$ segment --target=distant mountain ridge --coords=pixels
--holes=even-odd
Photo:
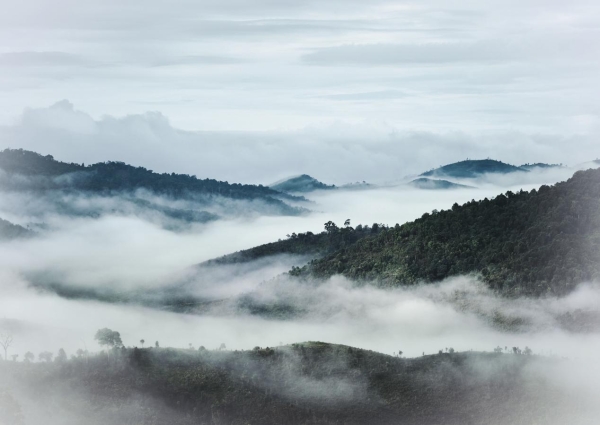
[[[419,175],[423,177],[441,177],[464,178],[476,178],[485,174],[506,174],[518,172],[530,172],[525,168],[519,167],[499,161],[490,159],[478,160],[471,160],[466,160],[446,165],[428,171]]]
[[[0,152],[0,167],[7,175],[2,182],[2,188],[12,190],[34,190],[43,191],[57,189],[77,190],[103,194],[114,192],[132,192],[142,188],[158,195],[180,198],[190,196],[221,197],[236,200],[259,200],[270,206],[273,210],[285,215],[299,215],[307,210],[289,205],[285,201],[299,202],[307,200],[302,197],[294,196],[260,185],[230,183],[211,179],[199,179],[191,175],[171,173],[156,173],[143,167],[136,167],[120,162],[106,162],[87,165],[57,161],[50,155],[43,156],[37,153],[20,149],[7,149]],[[30,177],[28,180],[10,178],[16,175]]]
[[[281,192],[290,193],[306,193],[318,190],[329,190],[336,189],[336,185],[328,185],[319,181],[311,176],[303,173],[302,175],[286,179],[270,185],[270,188]]]
[[[562,168],[565,166],[562,164],[558,164],[538,163],[528,163],[520,165],[520,168],[527,169],[525,170],[544,169],[558,168]]]
[[[432,190],[462,189],[471,188],[471,186],[469,186],[451,182],[447,180],[439,179],[422,178],[418,178],[408,183],[412,186],[419,189]]]

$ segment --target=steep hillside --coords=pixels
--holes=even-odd
[[[375,223],[371,226],[358,225],[355,229],[349,226],[339,227],[331,221],[325,224],[325,231],[318,233],[308,232],[288,235],[287,239],[269,243],[230,254],[202,263],[201,266],[241,263],[257,260],[262,258],[284,254],[301,255],[307,255],[318,257],[349,246],[362,238],[374,236],[384,230],[385,226]]]
[[[223,351],[159,349],[118,349],[108,358],[104,355],[38,364],[0,362],[0,376],[9,386],[0,399],[1,407],[19,421],[10,425],[55,425],[69,423],[104,424],[159,424],[180,425],[203,424],[241,425],[298,424],[361,424],[388,425],[400,423],[409,425],[522,424],[541,423],[557,425],[573,414],[585,414],[586,402],[577,404],[578,412],[566,399],[567,391],[556,386],[549,377],[561,362],[528,355],[475,353],[447,353],[405,359],[345,346],[313,342],[275,348],[256,348],[251,351]]]
[[[318,190],[329,190],[337,188],[333,185],[327,185],[308,175],[304,174],[299,176],[287,179],[283,181],[274,184],[270,186],[273,189],[281,192],[290,193],[306,193]]]
[[[420,281],[438,281],[450,276],[469,273],[480,273],[493,288],[510,293],[540,294],[551,293],[562,294],[570,291],[578,283],[591,280],[600,280],[600,170],[579,171],[566,182],[559,183],[552,187],[544,186],[531,192],[507,193],[490,200],[472,201],[461,206],[456,204],[449,210],[424,214],[420,219],[385,231],[376,237],[362,240],[351,246],[314,261],[294,274],[309,274],[320,277],[342,274],[353,279],[377,280],[391,286],[414,283]]]
[[[496,160],[487,159],[485,160],[466,160],[450,164],[422,173],[421,176],[428,177],[440,177],[465,178],[476,178],[484,174],[505,174],[517,172],[528,172],[528,170],[523,168],[504,163]]]

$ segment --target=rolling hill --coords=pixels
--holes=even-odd
[[[310,342],[272,348],[256,348],[249,351],[139,348],[115,349],[108,358],[103,354],[65,359],[51,363],[26,363],[0,362],[0,378],[8,386],[0,391],[0,410],[14,419],[11,425],[21,425],[26,422],[22,410],[27,412],[27,424],[57,425],[66,423],[107,424],[159,424],[180,425],[203,424],[239,425],[367,424],[386,425],[400,423],[410,425],[521,424],[542,423],[556,425],[567,419],[588,414],[589,406],[585,400],[573,405],[567,388],[561,388],[551,378],[565,362],[528,355],[494,353],[448,352],[407,359],[342,345]]]
[[[195,201],[201,204],[209,204],[218,199],[227,199],[237,201],[259,201],[271,214],[294,215],[305,213],[306,209],[289,205],[287,202],[304,202],[305,198],[286,194],[261,185],[254,185],[231,183],[209,179],[200,179],[190,175],[170,173],[156,173],[143,167],[136,167],[120,162],[105,162],[89,165],[62,162],[56,160],[50,155],[43,156],[37,153],[20,149],[0,151],[0,169],[5,173],[0,181],[0,187],[5,190],[37,192],[62,191],[78,192],[105,196],[124,195],[131,197],[136,191],[143,190],[158,196]],[[162,213],[166,210],[171,216],[194,217],[193,211],[173,211],[174,208],[156,207]],[[209,211],[199,211],[202,222],[213,220],[217,217]],[[221,209],[235,209],[225,206]],[[138,206],[141,201],[134,199]]]
[[[518,172],[526,173],[530,170],[494,160],[486,159],[484,160],[466,160],[442,166],[423,173],[419,176],[426,177],[446,177],[470,179],[479,177],[485,174],[506,174]]]
[[[270,185],[270,188],[285,193],[306,193],[318,190],[331,190],[336,188],[335,185],[328,185],[319,181],[316,179],[306,174],[304,174],[299,176],[286,179],[282,181]]]

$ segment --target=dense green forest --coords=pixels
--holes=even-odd
[[[257,348],[247,351],[207,350],[206,349],[114,348],[107,354],[89,355],[81,350],[70,361],[62,350],[53,362],[51,353],[42,353],[39,363],[32,363],[33,356],[29,352],[25,362],[0,361],[0,411],[14,419],[11,425],[59,423],[50,421],[59,418],[65,423],[82,423],[73,418],[85,418],[86,424],[157,424],[185,425],[198,424],[382,424],[489,424],[559,423],[568,406],[566,391],[553,386],[541,371],[550,372],[563,361],[542,358],[530,355],[504,354],[499,347],[495,353],[455,353],[453,349],[441,348],[440,353],[409,359],[346,346],[312,342],[272,348]]]
[[[325,230],[320,233],[307,232],[287,235],[286,239],[273,242],[237,252],[204,262],[200,266],[240,263],[252,261],[271,256],[284,254],[299,255],[308,255],[316,258],[349,246],[363,238],[376,235],[386,229],[386,225],[375,223],[371,226],[367,225],[359,225],[354,228],[350,227],[350,220],[346,220],[344,226],[340,227],[331,221],[325,223]]]
[[[577,172],[571,179],[551,187],[543,185],[538,190],[503,193],[495,198],[469,202],[461,206],[456,204],[449,210],[425,213],[420,219],[385,230],[375,238],[366,238],[310,263],[301,270],[294,270],[293,274],[326,277],[339,273],[353,279],[377,281],[384,285],[392,286],[426,281],[430,282],[461,274],[477,273],[494,288],[509,294],[565,294],[581,282],[600,279],[600,169]]]
[[[99,193],[122,192],[130,192],[140,189],[145,189],[157,194],[179,198],[198,195],[203,196],[218,196],[240,200],[260,200],[279,209],[282,214],[295,215],[305,212],[306,210],[288,205],[282,200],[302,202],[307,200],[302,197],[292,196],[261,185],[255,185],[231,183],[209,179],[199,179],[192,175],[169,173],[156,173],[143,167],[136,167],[120,162],[105,162],[89,165],[59,162],[50,155],[44,156],[37,153],[20,149],[6,149],[0,153],[0,168],[8,174],[31,177],[26,183],[21,179],[3,179],[4,189],[27,189],[31,190],[70,189]]]
[[[475,178],[487,173],[506,174],[516,172],[528,172],[529,170],[499,161],[490,159],[480,160],[468,160],[470,159],[442,166],[438,168],[430,170],[421,174],[421,176],[429,177],[442,176],[458,178]]]

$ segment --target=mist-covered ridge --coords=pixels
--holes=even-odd
[[[402,418],[402,424],[516,424],[541,422],[558,425],[566,418],[577,421],[595,411],[590,397],[572,393],[558,382],[572,362],[532,355],[529,348],[495,348],[495,353],[467,352],[458,353],[451,347],[441,347],[438,353],[403,359],[401,348],[392,356],[343,345],[311,342],[241,351],[228,351],[223,343],[219,349],[208,349],[190,344],[188,349],[159,348],[158,340],[152,348],[125,348],[118,344],[102,353],[93,354],[80,349],[69,361],[63,349],[53,362],[53,352],[43,352],[38,363],[32,363],[33,352],[24,363],[0,362],[0,378],[10,386],[0,391],[0,408],[4,414],[3,419],[12,418],[11,425],[60,425],[82,423],[91,424],[157,423],[176,425],[207,424],[330,424],[334,423],[391,425]]]
[[[306,202],[305,198],[282,193],[261,185],[229,183],[212,179],[199,179],[192,175],[169,173],[156,173],[143,167],[136,167],[120,162],[103,162],[90,165],[60,162],[49,155],[44,156],[37,153],[20,149],[7,149],[0,152],[0,189],[16,199],[11,199],[10,206],[14,208],[18,201],[24,205],[26,215],[38,215],[37,220],[44,221],[49,211],[57,215],[98,217],[108,213],[132,214],[157,222],[164,217],[165,227],[173,229],[182,228],[188,223],[206,223],[220,218],[252,214],[257,215],[298,215],[308,212],[303,206],[291,205]],[[45,199],[46,210],[39,214],[31,208]]]
[[[489,159],[479,160],[467,160],[462,161],[446,165],[428,171],[421,174],[421,176],[428,177],[434,177],[432,176],[443,177],[441,176],[456,178],[477,178],[484,174],[506,174],[518,172],[528,172],[529,170],[523,167],[519,167],[496,160]]]

